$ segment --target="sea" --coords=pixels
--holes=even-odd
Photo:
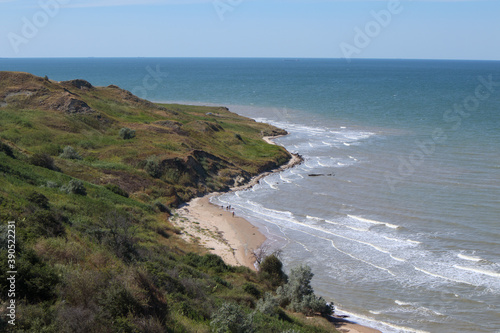
[[[24,59],[0,59],[0,70],[24,71],[56,80],[85,79],[97,86],[117,85],[151,101],[228,106],[231,111],[286,129],[290,134],[274,141],[304,158],[303,164],[267,177],[251,189],[223,194],[213,199],[215,204],[232,206],[236,213],[258,226],[268,238],[265,248],[270,252],[280,250],[287,271],[298,265],[309,265],[314,272],[313,285],[316,293],[335,303],[336,311],[359,323],[387,332],[500,332],[500,61],[482,61],[333,59],[159,58],[28,58]]]

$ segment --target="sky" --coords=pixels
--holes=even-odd
[[[500,0],[349,0],[111,0],[0,0],[0,57],[8,58],[21,57],[271,57],[294,58],[384,58],[500,60]]]

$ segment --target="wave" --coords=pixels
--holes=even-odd
[[[368,229],[359,228],[343,224],[329,220],[325,220],[326,223],[338,225],[354,230],[364,232],[366,232],[370,230]]]
[[[356,321],[360,321],[355,319],[360,319],[368,322],[364,325],[379,329],[384,332],[389,332],[387,331],[402,333],[400,332],[411,333],[430,333],[430,332],[397,325],[378,320],[376,320],[366,316],[354,313],[352,313],[337,307],[336,312],[343,314],[349,315],[350,319]],[[368,311],[374,314],[378,314],[381,312],[376,311],[372,311]]]
[[[458,254],[457,256],[462,259],[470,261],[478,262],[483,260],[485,259],[480,258],[480,257],[464,255],[465,254]]]
[[[383,225],[390,228],[395,229],[401,228],[400,226],[393,224],[390,223],[373,220],[357,216],[351,215],[347,215],[348,217],[364,222],[370,223],[372,224]]]
[[[473,268],[460,266],[459,265],[455,265],[452,267],[463,270],[477,273],[493,277],[498,278],[500,278],[500,273],[492,271],[480,269]]]
[[[477,285],[461,280],[454,279],[437,274],[430,272],[420,268],[414,266],[414,269],[428,275],[438,278],[454,282],[466,284],[470,285],[477,286]]]
[[[288,179],[283,177],[282,173],[280,173],[279,176],[281,180],[287,183],[290,183],[293,182]]]
[[[374,264],[363,259],[357,257],[349,253],[338,248],[335,244],[333,240],[328,238],[317,235],[295,228],[291,226],[287,226],[286,229],[301,232],[317,238],[329,241],[336,250],[354,259],[365,263],[371,266],[381,270],[385,271],[391,275],[397,276],[388,269]],[[349,240],[369,246],[379,251],[391,255],[388,251],[381,248],[373,244],[333,233],[323,229],[305,224],[298,221],[292,218],[290,219],[282,218],[280,219],[286,221],[291,222],[296,225],[301,226],[321,232],[335,236],[341,238]],[[272,224],[278,226],[281,230],[281,226],[276,222],[276,219],[262,218],[265,221]],[[266,210],[277,212],[279,212],[271,209],[263,208]],[[255,206],[260,206],[257,204],[252,204]],[[288,213],[293,215],[291,212],[286,212]]]
[[[270,182],[265,178],[264,177],[264,182],[268,184],[270,188],[274,189],[275,190],[279,190],[277,186],[275,186],[277,185]]]

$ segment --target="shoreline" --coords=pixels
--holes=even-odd
[[[235,266],[245,266],[255,271],[257,270],[255,266],[256,261],[253,252],[259,249],[267,239],[256,227],[243,217],[236,216],[233,211],[224,208],[211,203],[209,199],[223,193],[215,192],[193,199],[176,210],[169,221],[182,230],[181,238],[192,243],[197,243],[208,249],[210,253],[219,255],[227,264]],[[280,172],[293,167],[302,163],[303,159],[300,155],[291,153],[291,159],[285,164],[272,170],[256,175],[243,185],[230,188],[231,192],[243,190],[253,187],[263,178],[273,173]],[[280,137],[282,135],[273,137],[262,137],[267,143],[276,144],[270,139]]]
[[[215,192],[192,200],[176,210],[170,220],[174,225],[182,229],[182,239],[192,243],[197,243],[206,248],[209,252],[220,256],[226,264],[236,266],[246,266],[252,270],[257,271],[255,258],[253,252],[261,247],[267,239],[265,235],[260,232],[258,228],[243,217],[235,216],[233,212],[223,207],[212,204],[209,199],[223,193]],[[291,159],[285,164],[278,168],[253,176],[246,184],[230,188],[231,192],[248,189],[254,186],[263,178],[271,174],[286,170],[302,163],[304,159],[298,154],[290,153]],[[382,331],[358,324],[342,317],[333,315],[327,319],[342,333],[382,333]],[[277,145],[273,140],[284,135],[270,137],[266,136],[262,139],[270,144]]]

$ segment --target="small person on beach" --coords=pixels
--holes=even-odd
[[[235,214],[233,211],[232,214],[233,218]]]

